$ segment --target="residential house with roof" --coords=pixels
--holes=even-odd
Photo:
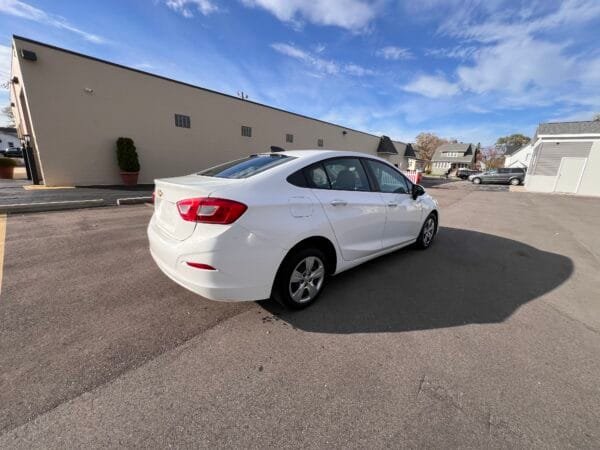
[[[533,152],[533,143],[531,142],[527,144],[520,147],[507,148],[504,154],[505,158],[504,163],[504,167],[509,168],[527,168],[530,163]]]
[[[20,147],[20,143],[19,139],[17,135],[17,130],[13,127],[0,127],[0,150],[11,148],[15,148]]]
[[[470,143],[446,143],[436,149],[431,161],[431,173],[435,175],[441,175],[447,173],[449,169],[453,171],[460,168],[475,168],[480,150],[474,145]]]
[[[533,141],[531,162],[528,167],[525,186],[528,191],[541,192],[555,192],[594,196],[600,196],[600,121],[582,121],[572,122],[540,123]]]
[[[382,136],[377,149],[377,155],[385,158],[395,166],[402,170],[416,170],[423,169],[423,160],[419,159],[412,143],[406,143],[398,141],[392,141],[388,136]]]

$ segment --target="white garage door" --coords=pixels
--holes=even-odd
[[[581,158],[563,157],[560,164],[555,188],[555,192],[570,193],[576,193],[588,158]]]

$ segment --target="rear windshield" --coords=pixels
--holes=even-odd
[[[261,154],[257,155],[252,155],[246,158],[229,162],[210,168],[204,170],[198,173],[198,175],[213,177],[235,179],[247,178],[294,159],[293,157],[275,154]]]

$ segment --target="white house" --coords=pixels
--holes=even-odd
[[[523,146],[514,149],[510,149],[505,152],[505,157],[504,166],[507,168],[526,168],[529,166],[533,152],[533,143],[531,142]]]
[[[16,148],[21,146],[20,142],[17,136],[16,128],[6,127],[0,127],[0,149],[12,148]]]
[[[594,196],[600,196],[600,121],[545,123],[539,124],[533,144],[533,151],[525,182],[525,186],[528,191],[541,192],[555,192]]]

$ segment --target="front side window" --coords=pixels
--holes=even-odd
[[[408,194],[409,192],[409,188],[404,176],[392,168],[385,164],[378,161],[367,159],[367,164],[379,186],[381,192],[385,193]]]
[[[206,169],[196,175],[211,177],[235,179],[247,178],[294,159],[293,157],[282,155],[261,154],[251,156],[246,158],[230,162]]]
[[[335,159],[324,161],[323,164],[331,185],[331,189],[337,190],[354,191],[369,191],[370,189],[367,176],[358,158],[335,158]]]

